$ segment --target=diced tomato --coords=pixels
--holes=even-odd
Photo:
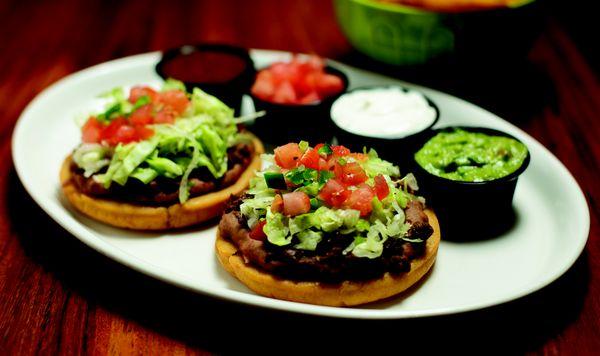
[[[82,128],[82,141],[85,143],[99,143],[101,139],[102,131],[104,129],[104,125],[94,117],[90,117],[86,122]]]
[[[153,89],[147,86],[133,86],[135,87],[131,88],[128,100],[133,104],[135,104],[139,98],[143,97],[144,96],[148,96],[153,103],[158,93]]]
[[[271,72],[273,76],[273,80],[276,85],[286,81],[290,82],[297,78],[299,73],[298,74],[297,66],[292,62],[287,63],[285,62],[274,62],[267,70]]]
[[[263,229],[266,224],[266,220],[261,220],[252,228],[248,236],[252,239],[262,241],[267,237]]]
[[[176,115],[176,114],[173,110],[168,107],[165,107],[156,113],[154,120],[154,123],[161,124],[170,124],[174,123]]]
[[[343,205],[352,209],[360,211],[361,216],[366,216],[370,214],[372,210],[372,200],[375,196],[375,193],[371,187],[366,184],[362,184],[357,187],[357,189],[352,191],[350,196]]]
[[[375,175],[374,182],[375,182],[374,187],[375,192],[379,200],[382,200],[388,196],[390,191],[387,183],[384,177],[380,174],[376,176]]]
[[[332,170],[335,176],[343,183],[341,177],[342,178],[344,176],[344,172],[343,167],[339,162],[339,158],[333,157],[329,160],[329,166],[334,168],[330,168],[330,172]],[[346,183],[344,183],[344,184],[348,184]]]
[[[300,164],[302,164],[307,168],[315,169],[319,169],[319,160],[321,159],[316,149],[306,149],[308,150],[304,153],[300,159]]]
[[[275,86],[272,73],[266,70],[259,72],[255,81],[251,89],[252,94],[261,99],[266,101],[270,101],[275,91]]]
[[[289,216],[294,216],[310,212],[310,199],[306,193],[297,191],[295,192],[287,193],[282,195],[283,203],[283,214]]]
[[[369,178],[364,170],[358,163],[354,162],[349,162],[342,166],[341,167],[341,174],[337,168],[336,173],[337,178],[341,180],[341,182],[347,185],[357,185],[364,182]]]
[[[301,69],[297,77],[295,82],[293,82],[295,90],[298,96],[298,97],[302,97],[306,95],[311,92],[316,92],[316,84],[315,77],[314,73],[307,72]]]
[[[134,126],[136,131],[137,136],[137,140],[145,140],[153,136],[154,134],[154,130],[148,127],[140,125],[136,126]]]
[[[318,169],[322,171],[325,170],[329,170],[328,161],[323,158],[320,157],[319,160],[318,165]]]
[[[145,104],[138,108],[127,117],[118,117],[112,120],[107,125],[100,122],[95,118],[90,118],[86,123],[82,129],[82,140],[85,142],[102,142],[113,146],[120,143],[125,144],[147,139],[154,135],[154,130],[146,125],[157,123],[173,123],[177,114],[176,110],[181,110],[185,105],[189,105],[189,101],[183,91],[175,90],[159,93],[150,87],[142,86],[136,86],[131,89],[128,100],[133,103],[137,102],[142,96],[148,96],[154,103]],[[161,108],[159,112],[155,115],[156,103]],[[158,103],[158,96],[160,96],[162,101]]]
[[[259,98],[276,103],[289,104],[308,104],[317,102],[328,96],[336,94],[343,90],[343,80],[335,75],[324,73],[325,63],[319,56],[311,56],[307,59],[294,56],[292,60],[288,62],[277,62],[273,63],[267,68],[262,70],[257,74],[255,82],[251,90],[252,94]]]
[[[316,89],[321,97],[327,97],[338,93],[343,90],[343,82],[341,78],[337,76],[330,74],[323,74],[317,79],[316,84],[317,85]]]
[[[318,56],[313,55],[309,57],[309,58],[305,63],[311,70],[316,71],[321,71],[323,70],[325,66],[325,62],[322,58]]]
[[[351,193],[342,183],[335,179],[329,179],[326,183],[321,190],[318,195],[320,199],[326,202],[326,204],[332,207],[340,207],[348,198]]]
[[[272,100],[274,103],[287,104],[291,104],[296,102],[297,100],[296,94],[292,85],[288,80],[284,81],[276,87]]]
[[[144,125],[153,123],[153,118],[154,112],[153,107],[150,103],[146,105],[142,106],[132,113],[129,117],[129,121],[134,125]]]
[[[128,121],[123,117],[119,117],[111,121],[109,125],[104,127],[101,134],[100,140],[106,142],[111,145],[115,145],[119,142],[113,139],[121,126],[128,125]]]
[[[107,125],[101,123],[94,118],[90,118],[86,123],[82,129],[82,138],[83,142],[90,143],[94,142],[97,143],[104,142],[109,145],[113,146],[121,143],[125,144],[147,139],[153,136],[154,131],[150,128],[140,124],[136,125],[131,125],[129,121],[122,117],[120,117],[113,120]]]
[[[271,210],[273,213],[282,212],[283,210],[283,200],[281,195],[279,194],[275,195],[275,196],[271,206]]]
[[[157,97],[157,102],[161,103],[169,107],[176,113],[180,115],[187,109],[190,104],[190,101],[187,96],[186,93],[181,90],[173,89],[175,90],[170,90],[159,93]]]
[[[350,154],[350,150],[347,148],[341,145],[333,145],[335,146],[331,146],[333,153],[334,156],[340,157],[345,156]]]
[[[288,169],[295,168],[299,159],[302,155],[302,152],[299,147],[298,143],[288,143],[288,144],[275,148],[274,152],[275,156],[275,161],[280,167]]]
[[[332,172],[337,175],[337,173],[340,173],[341,175],[341,167],[338,163],[339,158],[333,157],[335,156],[331,156],[327,159],[326,164],[326,170]],[[336,170],[337,168],[337,172]]]
[[[325,63],[323,59],[315,55],[310,56],[307,58],[302,58],[296,55],[288,65],[295,67],[295,68],[299,75],[304,77],[311,76],[313,77],[313,82],[316,74],[319,74],[324,71]]]
[[[316,91],[312,91],[300,98],[299,102],[303,104],[307,104],[314,103],[320,101],[320,97]]]
[[[120,143],[125,144],[139,140],[136,129],[132,126],[128,125],[123,125],[118,128],[116,132],[109,140],[110,142],[115,143]]]

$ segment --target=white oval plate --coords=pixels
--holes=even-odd
[[[101,253],[138,271],[181,287],[216,297],[257,306],[324,316],[377,319],[418,317],[463,312],[499,304],[524,296],[545,286],[560,276],[572,265],[583,249],[589,232],[589,212],[581,190],[567,169],[542,145],[521,130],[491,113],[455,97],[429,89],[416,86],[376,74],[338,64],[347,74],[353,87],[365,85],[398,83],[421,90],[437,103],[442,113],[438,126],[455,124],[484,126],[502,130],[522,140],[531,150],[531,164],[519,181],[514,200],[517,217],[515,226],[502,236],[491,240],[468,243],[442,241],[435,266],[424,282],[397,298],[356,308],[338,308],[317,306],[271,299],[256,295],[224,271],[218,264],[213,249],[216,227],[211,225],[174,233],[140,233],[110,227],[91,220],[74,211],[65,201],[61,193],[58,175],[62,161],[80,141],[80,134],[74,120],[98,105],[96,96],[117,86],[126,86],[143,83],[160,84],[160,79],[153,70],[160,53],[150,53],[116,60],[95,66],[64,78],[41,93],[26,109],[17,123],[13,138],[13,159],[20,179],[31,196],[53,219],[76,237]],[[289,58],[290,53],[255,50],[251,52],[258,67],[274,60]]]

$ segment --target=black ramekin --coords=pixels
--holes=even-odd
[[[331,106],[335,100],[347,90],[349,83],[347,76],[340,70],[327,65],[324,69],[326,73],[334,75],[342,79],[343,89],[337,94],[327,97],[320,101],[308,104],[280,104],[263,100],[251,94],[256,111],[266,110],[266,115],[256,120],[250,129],[265,141],[275,145],[302,140],[308,141],[312,144],[330,142],[334,135],[334,128],[329,116]]]
[[[405,136],[394,138],[384,138],[362,135],[350,132],[337,125],[330,114],[331,122],[335,129],[335,135],[339,143],[349,148],[353,151],[362,152],[363,147],[375,149],[380,157],[398,164],[403,167],[411,163],[412,156],[417,145],[427,136],[431,129],[439,121],[440,112],[436,104],[424,94],[419,92],[436,112],[436,116],[433,122],[427,127],[419,132]],[[360,90],[370,90],[380,88],[399,88],[405,92],[417,90],[407,88],[397,85],[386,85],[384,86],[366,86],[355,88],[347,92],[348,93]]]
[[[491,238],[497,236],[514,225],[516,216],[512,206],[512,201],[519,176],[527,169],[530,161],[529,151],[521,166],[514,172],[506,176],[492,180],[480,182],[473,182],[457,181],[440,177],[428,172],[415,161],[414,156],[418,149],[413,154],[412,170],[420,187],[419,194],[424,196],[427,200],[427,204],[433,208],[439,218],[444,238],[450,240],[470,240]],[[432,130],[421,142],[420,147],[439,132],[449,132],[459,128],[465,131],[490,135],[508,137],[523,143],[513,136],[498,130],[488,128],[461,126],[454,126]]]
[[[156,72],[165,80],[169,78],[164,69],[165,65],[172,60],[180,56],[186,56],[196,52],[208,52],[221,53],[238,57],[245,63],[245,67],[242,72],[235,76],[233,79],[218,83],[210,82],[198,82],[182,80],[181,78],[174,78],[182,81],[190,92],[195,86],[210,94],[215,96],[235,110],[236,114],[240,113],[242,98],[244,94],[248,92],[254,80],[256,71],[252,60],[247,50],[243,48],[224,44],[209,43],[205,44],[186,45],[178,48],[170,49],[164,52],[161,59],[155,67]]]

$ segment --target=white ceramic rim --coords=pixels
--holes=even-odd
[[[100,253],[130,268],[157,279],[182,288],[220,299],[284,311],[334,317],[365,319],[392,319],[422,317],[460,313],[484,308],[512,301],[534,292],[546,286],[564,274],[574,263],[584,249],[589,234],[590,222],[589,210],[583,192],[572,175],[560,161],[548,150],[521,129],[499,118],[514,131],[519,133],[529,147],[534,146],[548,156],[554,169],[564,176],[577,193],[573,198],[578,208],[576,215],[581,218],[579,225],[582,229],[573,254],[561,262],[560,267],[523,289],[519,293],[503,296],[493,301],[477,302],[449,308],[435,308],[418,311],[400,311],[340,308],[310,305],[274,299],[232,290],[220,293],[196,286],[187,278],[168,272],[162,274],[162,269],[148,262],[131,255],[86,231],[78,222],[65,220],[63,212],[52,209],[49,203],[36,194],[36,188],[29,184],[23,173],[21,162],[27,150],[21,149],[27,123],[30,119],[32,110],[55,92],[66,86],[72,85],[87,78],[105,74],[117,68],[128,67],[151,59],[158,61],[161,52],[153,52],[123,58],[96,65],[70,75],[58,81],[43,91],[29,104],[20,117],[15,127],[12,138],[12,149],[13,161],[18,175],[25,188],[40,207],[62,227],[84,243]],[[463,100],[438,91],[407,83],[408,86],[457,100],[463,105],[476,106]],[[253,55],[282,53],[278,51],[252,50]],[[331,61],[343,68],[348,66]]]

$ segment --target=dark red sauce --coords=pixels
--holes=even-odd
[[[163,70],[165,75],[188,83],[222,83],[230,81],[240,75],[247,66],[244,60],[235,55],[221,52],[211,51],[196,51],[186,55],[182,54],[171,59],[164,63]]]

